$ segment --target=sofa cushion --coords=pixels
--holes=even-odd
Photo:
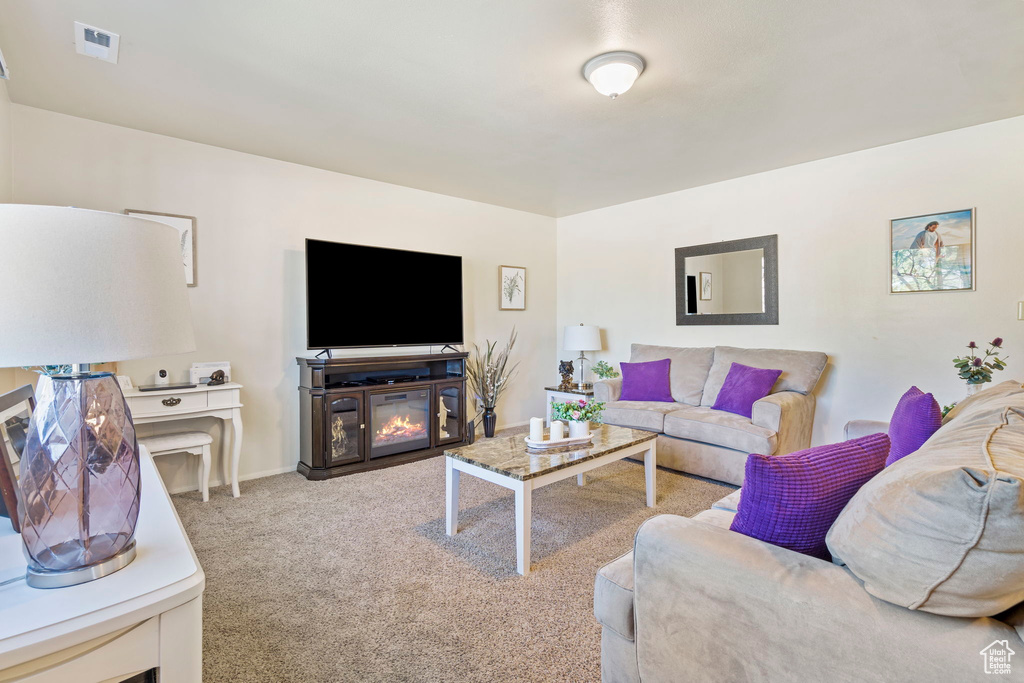
[[[729,529],[736,513],[733,511],[728,511],[714,508],[700,512],[692,518],[710,525],[724,529]]]
[[[598,622],[630,641],[635,639],[633,597],[634,591],[633,552],[630,551],[602,567],[598,572],[595,580],[594,603],[594,612]]]
[[[755,402],[769,395],[776,381],[781,374],[782,370],[755,368],[738,363],[732,363],[729,372],[713,406],[714,410],[723,410],[752,419],[752,409]]]
[[[674,437],[692,440],[734,449],[750,453],[773,454],[777,448],[778,440],[777,433],[770,429],[754,425],[750,419],[728,412],[718,411],[708,407],[680,407],[676,404],[677,409],[667,414],[664,419],[664,433]]]
[[[917,452],[894,463],[864,486],[841,513],[828,535],[829,548],[863,583],[869,594],[905,608],[958,617],[984,617],[998,614],[1024,600],[1024,389],[1018,382],[1005,382],[976,395]]]
[[[741,488],[724,497],[712,505],[712,509],[717,509],[735,513],[738,509],[740,499],[742,492]]]
[[[889,425],[888,432],[891,441],[890,454],[886,461],[887,466],[916,451],[940,428],[942,419],[940,407],[932,394],[923,392],[913,385],[900,399],[896,407]]]
[[[727,376],[732,363],[736,362],[753,367],[771,369],[781,369],[783,372],[773,389],[773,393],[784,391],[795,391],[806,395],[811,393],[818,381],[828,359],[826,354],[818,352],[766,349],[747,349],[723,346],[719,346],[714,348],[714,358],[703,389],[700,406],[713,406],[720,390]]]
[[[660,432],[664,432],[664,416],[679,409],[679,404],[653,401],[614,401],[606,403],[602,414],[602,423]]]
[[[640,401],[655,401],[673,403],[673,397],[670,389],[669,378],[671,360],[665,359],[635,363],[620,363],[623,380],[619,400]]]
[[[815,447],[786,455],[773,457],[751,454],[747,459],[743,492],[731,530],[782,547],[826,560],[831,559],[826,544],[826,534],[844,507],[863,485],[884,468],[890,445],[887,434],[880,433],[845,442]]]
[[[702,395],[714,355],[714,349],[710,347],[683,348],[677,347],[639,344],[631,345],[631,362],[642,362],[667,358],[671,360],[670,380],[671,392],[675,401],[695,406],[700,405]]]

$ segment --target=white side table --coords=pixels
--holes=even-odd
[[[26,568],[21,539],[6,519],[0,519],[0,582],[14,581],[0,586],[0,681],[31,683],[95,683],[120,680],[156,667],[161,683],[197,683],[202,677],[202,597],[206,578],[147,449],[140,449],[141,502],[136,531],[137,557],[130,565],[108,576],[80,585],[56,589],[30,589],[23,579]]]
[[[551,420],[551,407],[553,402],[565,402],[575,400],[582,398],[591,398],[595,395],[593,389],[585,390],[581,390],[573,389],[569,391],[563,391],[557,386],[545,387],[546,395],[546,403],[547,407],[545,419],[545,424],[550,426]]]
[[[195,388],[170,390],[140,391],[136,388],[123,392],[132,414],[133,421],[136,425],[207,417],[212,417],[222,420],[225,426],[224,438],[221,445],[223,463],[227,464],[229,449],[231,466],[230,477],[233,497],[239,497],[238,471],[243,431],[240,396],[241,385],[234,382],[215,386],[201,385]]]

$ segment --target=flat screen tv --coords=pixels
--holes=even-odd
[[[461,344],[463,340],[462,258],[458,256],[428,253],[306,239],[307,349]]]

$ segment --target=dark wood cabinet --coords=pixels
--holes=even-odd
[[[466,352],[439,354],[335,358],[296,358],[300,371],[300,456],[297,470],[310,479],[322,479],[409,462],[441,454],[445,448],[465,444],[467,431],[466,384]]]

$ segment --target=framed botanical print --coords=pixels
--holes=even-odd
[[[196,227],[197,221],[195,217],[191,216],[155,212],[141,210],[127,209],[123,213],[134,217],[157,221],[174,227],[179,232],[181,255],[187,286],[192,287],[197,286],[197,270]]]
[[[963,210],[894,219],[890,221],[890,293],[941,291],[969,291],[975,289],[975,209]]]
[[[699,275],[700,279],[699,286],[700,286],[699,295],[700,300],[708,301],[712,300],[712,272],[700,272]]]
[[[503,265],[499,267],[499,283],[500,293],[499,310],[525,310],[526,306],[525,300],[526,286],[526,267],[507,266]]]
[[[17,511],[18,497],[18,479],[21,461],[29,431],[29,422],[35,406],[34,393],[31,385],[26,385],[0,396],[0,461],[0,515],[9,517],[15,531],[20,533],[20,524]]]

